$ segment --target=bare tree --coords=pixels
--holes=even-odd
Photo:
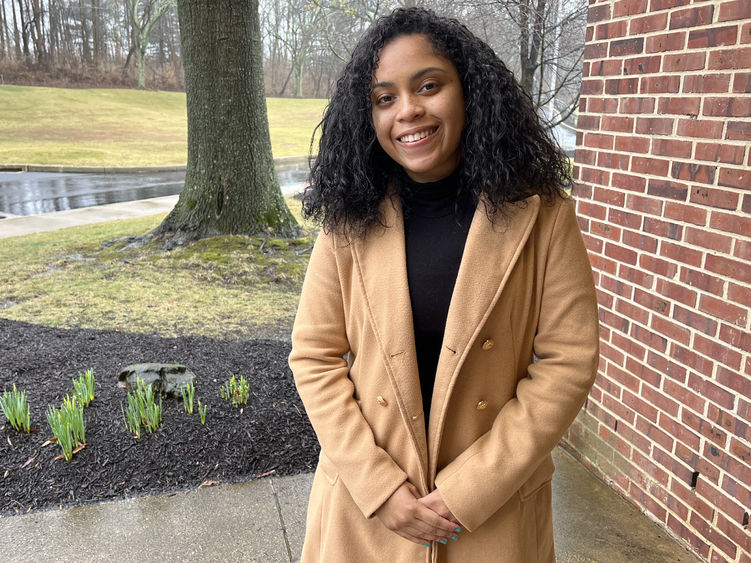
[[[145,60],[151,32],[156,23],[173,4],[174,0],[125,0],[132,32],[138,73],[138,89],[145,89]]]

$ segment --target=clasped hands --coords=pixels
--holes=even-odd
[[[439,541],[445,543],[450,540],[457,540],[457,534],[461,529],[458,521],[448,508],[437,489],[422,498],[416,487],[406,480],[375,513],[375,514],[387,528],[404,538],[415,543],[428,545],[430,541]]]

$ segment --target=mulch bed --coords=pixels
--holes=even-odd
[[[194,337],[172,338],[100,330],[66,330],[0,319],[0,392],[15,385],[26,391],[31,410],[32,434],[18,433],[0,416],[0,517],[34,510],[81,505],[100,501],[184,490],[212,484],[238,482],[269,475],[290,475],[314,470],[319,446],[295,389],[287,361],[290,343],[271,340],[240,341]],[[182,401],[164,398],[162,425],[152,434],[145,434],[138,440],[125,429],[120,404],[126,402],[126,391],[117,386],[117,375],[126,365],[145,362],[182,363],[196,374],[196,406],[193,416],[184,412]],[[57,443],[41,447],[52,435],[44,414],[49,404],[58,407],[65,395],[73,392],[72,379],[88,368],[94,369],[96,398],[85,411],[87,445],[68,462],[54,459],[62,453]],[[250,401],[241,411],[219,396],[219,387],[233,375],[244,375],[251,384]],[[202,426],[197,410],[197,399],[208,405],[206,424]]]

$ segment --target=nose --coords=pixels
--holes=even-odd
[[[399,103],[397,118],[401,121],[411,121],[423,115],[424,111],[419,97],[412,95],[405,95],[400,98],[398,103]]]

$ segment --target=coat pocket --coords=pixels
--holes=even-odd
[[[319,455],[319,461],[318,465],[317,470],[320,471],[329,483],[332,487],[337,481],[339,477],[338,472],[334,465],[328,457],[321,451]]]
[[[542,487],[552,480],[553,473],[555,468],[551,455],[547,455],[527,481],[523,484],[519,490],[520,501],[524,502],[531,497]]]

